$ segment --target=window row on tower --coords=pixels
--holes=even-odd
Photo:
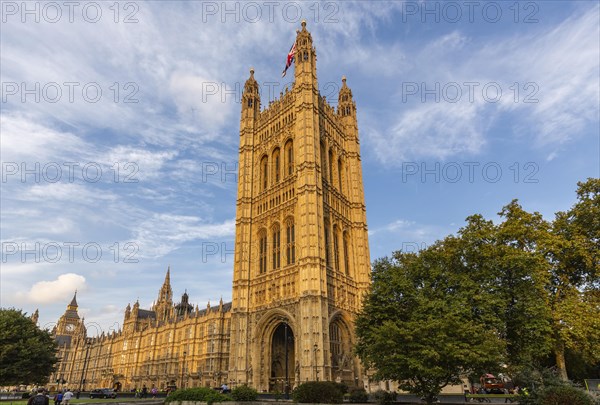
[[[328,153],[323,141],[320,144],[320,154],[322,175],[322,179],[334,187],[343,195],[344,190],[345,166],[341,156],[337,157],[334,152],[333,148],[329,148]]]
[[[266,273],[268,269],[277,270],[281,268],[283,260],[284,265],[291,265],[295,263],[296,256],[295,229],[294,219],[290,217],[283,222],[283,230],[279,222],[275,222],[269,229],[265,228],[261,228],[258,232],[258,269],[260,274]],[[284,239],[284,246],[282,250],[282,231]]]
[[[256,211],[257,215],[261,215],[263,213],[282,204],[291,199],[295,197],[295,189],[293,184],[289,184],[284,187],[275,195],[271,195],[269,199],[262,199],[262,202],[256,204]]]
[[[349,276],[350,274],[350,250],[349,235],[348,230],[340,231],[339,226],[335,223],[332,228],[326,219],[324,228],[325,246],[325,260],[327,268],[337,271]]]
[[[274,148],[270,155],[264,154],[260,160],[260,190],[263,191],[267,189],[270,185],[274,185],[280,182],[284,178],[294,175],[294,158],[293,141],[289,138],[284,145],[282,157],[281,147]]]
[[[290,111],[289,113],[284,115],[282,119],[272,124],[268,127],[260,132],[259,139],[261,143],[270,137],[270,136],[279,132],[284,127],[292,124],[294,117],[294,113]],[[287,94],[287,88],[286,91]]]

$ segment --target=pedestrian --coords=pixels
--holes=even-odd
[[[67,390],[63,395],[63,405],[69,405],[69,401],[71,400],[74,395],[68,388]]]
[[[37,393],[29,398],[27,405],[49,405],[49,399],[45,394],[45,388],[41,387],[37,389]]]
[[[153,400],[154,398],[155,400],[158,391],[156,387],[152,387],[151,392]]]
[[[141,392],[141,398],[146,398],[147,394],[148,391],[146,386],[144,384]]]
[[[55,394],[54,399],[54,404],[56,405],[60,405],[62,401],[63,397],[63,393],[60,391],[59,391]]]

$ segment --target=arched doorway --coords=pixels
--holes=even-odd
[[[295,381],[295,376],[294,372],[295,368],[295,343],[293,331],[287,322],[283,321],[275,328],[271,342],[271,373],[269,383],[269,391],[273,392],[277,391],[287,393],[289,393]]]
[[[351,331],[343,316],[337,314],[332,319],[329,326],[329,330],[331,365],[331,379],[337,382],[346,384],[348,386],[358,386],[359,373],[355,357],[353,354],[353,340]]]

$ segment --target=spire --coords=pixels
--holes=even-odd
[[[163,285],[169,285],[170,287],[170,266],[169,264]]]
[[[170,283],[170,266],[168,266],[167,272],[165,276],[164,282],[161,288],[158,301],[160,302],[161,301],[171,303],[172,295],[172,291]]]
[[[305,85],[310,85],[313,91],[318,88],[317,84],[316,69],[316,51],[313,45],[313,41],[311,33],[306,28],[306,20],[303,20],[301,24],[301,30],[297,30],[296,41],[295,70],[295,84],[300,86]]]
[[[78,307],[78,305],[76,299],[77,290],[76,289],[73,297],[69,305],[69,307],[74,307],[73,309]]]
[[[244,91],[245,93],[249,93],[258,94],[258,84],[255,78],[254,77],[254,72],[255,72],[253,67],[251,67],[249,71],[250,72],[250,76],[246,81],[244,87]]]
[[[39,311],[37,308],[34,313],[30,317],[33,323],[37,325],[39,318]]]
[[[246,80],[244,88],[242,95],[242,118],[248,118],[254,120],[258,116],[260,109],[260,98],[259,87],[258,83],[254,77],[254,68],[250,68],[250,77]]]
[[[346,81],[346,77],[342,75],[342,86],[339,92],[337,113],[343,117],[350,116],[354,116],[356,110],[351,89],[347,86]]]

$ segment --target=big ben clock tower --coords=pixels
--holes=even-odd
[[[80,324],[82,322],[77,312],[78,306],[76,298],[76,291],[74,296],[70,303],[69,303],[65,312],[59,319],[57,324],[55,333],[57,336],[74,335]]]

